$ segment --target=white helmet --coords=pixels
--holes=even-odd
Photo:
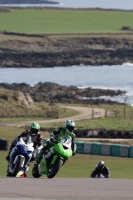
[[[98,162],[98,167],[103,167],[105,163],[104,164],[104,160],[103,162],[102,160]]]
[[[75,123],[73,120],[67,120],[64,125],[64,127],[65,127],[67,132],[73,132],[74,131]]]

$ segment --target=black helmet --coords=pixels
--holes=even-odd
[[[38,134],[38,133],[40,130],[40,125],[38,123],[34,122],[32,124],[31,122],[30,128],[30,132],[33,134]]]

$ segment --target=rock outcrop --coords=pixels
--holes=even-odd
[[[31,108],[35,107],[34,106],[34,103],[32,98],[31,97],[28,93],[24,93],[19,91],[11,90],[13,91],[9,90],[6,90],[0,89],[0,103],[3,103],[3,105],[10,104],[15,104],[26,107]]]
[[[23,83],[19,84],[15,83],[11,84],[3,83],[0,84],[0,89],[2,89],[18,91],[25,93],[28,93],[35,102],[41,102],[43,101],[51,103],[67,103],[71,104],[74,103],[78,104],[82,103],[86,104],[101,104],[105,103],[107,104],[111,104],[115,103],[118,104],[118,102],[113,102],[109,100],[107,101],[103,99],[99,99],[98,97],[103,96],[114,96],[121,95],[125,93],[124,91],[116,90],[118,91],[112,90],[94,89],[90,88],[80,89],[74,86],[68,86],[70,87],[64,86],[62,86],[58,84],[48,82],[44,83],[41,83],[41,82],[32,87],[30,85]]]

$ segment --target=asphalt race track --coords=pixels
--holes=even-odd
[[[52,179],[42,178],[37,179],[33,178],[8,178],[10,177],[2,178],[4,177],[0,178],[0,200],[10,200],[14,199],[23,200],[42,200],[40,199],[49,200],[132,200],[133,198],[133,180],[131,179],[117,179],[113,178],[105,179],[100,178],[102,179],[94,178],[96,179],[88,178],[56,178],[56,177]]]

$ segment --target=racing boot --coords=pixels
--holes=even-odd
[[[7,171],[7,175],[6,176],[8,177],[12,177],[12,174],[9,170],[9,165],[8,163]]]
[[[6,176],[8,177],[12,177],[13,176],[12,171],[13,173],[13,169],[9,166],[11,165],[8,165],[7,174]]]
[[[9,163],[10,155],[11,150],[6,157],[6,159]]]
[[[8,172],[6,176],[8,177],[12,177],[13,176],[11,172]]]
[[[6,157],[6,160],[9,161],[9,157],[10,159],[9,153]]]
[[[34,163],[33,170],[36,171],[38,170],[38,166],[42,158],[44,152],[43,147],[40,151],[40,152],[37,156]]]
[[[45,142],[47,143],[45,143],[43,148],[41,149],[39,153],[36,157],[36,161],[35,164],[39,164],[42,158],[43,154],[47,151],[49,151],[49,146],[50,148],[51,144],[49,141],[49,140]]]

